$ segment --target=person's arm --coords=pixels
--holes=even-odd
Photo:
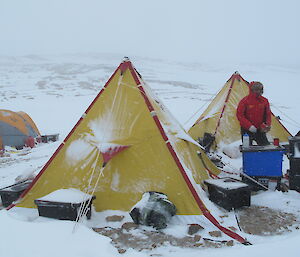
[[[266,114],[266,122],[265,122],[268,127],[271,127],[271,114],[270,105],[267,99],[266,101],[266,110],[265,108]]]
[[[241,100],[238,105],[236,115],[238,120],[239,120],[241,127],[243,127],[245,129],[249,130],[249,129],[252,125],[252,123],[245,117],[246,103],[242,100]]]
[[[271,127],[271,112],[269,103],[267,99],[265,100],[264,117],[264,122],[261,124],[260,129],[262,132],[266,132],[265,133],[270,131]]]

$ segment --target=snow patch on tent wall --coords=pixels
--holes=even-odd
[[[95,119],[90,121],[88,125],[91,131],[88,133],[84,133],[84,137],[80,139],[74,140],[70,145],[66,151],[66,155],[69,165],[75,165],[80,161],[86,159],[90,155],[93,150],[97,149],[101,152],[106,152],[110,148],[118,146],[118,145],[109,142],[113,140],[117,140],[117,136],[114,129],[112,129],[116,127],[114,122],[115,118],[111,111],[103,117]],[[82,165],[87,165],[88,162]],[[119,135],[120,138],[120,132]]]
[[[117,171],[113,173],[111,185],[111,189],[114,191],[119,191],[120,175]]]
[[[187,134],[181,126],[175,122],[171,123],[167,122],[169,123],[162,123],[163,127],[166,132],[168,137],[171,138],[176,141],[177,140],[184,140],[189,142],[201,148],[204,148],[199,144]]]
[[[78,140],[73,141],[69,146],[66,151],[66,155],[68,163],[68,164],[73,166],[74,165],[80,161],[86,158],[91,152],[94,148],[91,144],[87,143],[86,141],[82,139],[78,139]]]
[[[94,120],[90,121],[88,125],[90,128],[92,132],[89,136],[88,140],[98,146],[102,143],[108,143],[112,141],[114,139],[116,139],[116,135],[114,135],[114,131],[115,125],[113,114],[111,111],[104,116]]]

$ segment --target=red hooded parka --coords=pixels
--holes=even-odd
[[[238,120],[239,120],[241,127],[247,130],[251,127],[251,125],[255,126],[257,129],[262,128],[266,125],[269,126],[271,125],[271,115],[270,106],[268,100],[264,97],[260,95],[258,96],[254,93],[253,93],[251,89],[252,83],[250,83],[249,88],[249,95],[245,97],[239,102],[236,115]]]

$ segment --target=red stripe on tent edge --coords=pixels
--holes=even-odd
[[[169,141],[168,143],[168,138],[156,114],[153,118],[162,136],[166,143],[167,147],[179,169],[187,185],[200,209],[205,217],[213,224],[225,234],[243,244],[246,244],[247,242],[244,238],[240,236],[236,233],[220,225],[219,223],[213,216],[205,206],[204,204],[198,195],[187,175],[175,151],[170,143]],[[151,113],[154,109],[147,96],[142,86],[141,85],[137,88],[139,88],[141,94],[145,100],[147,107]],[[130,72],[135,73],[133,69],[132,68]],[[140,84],[140,80],[138,80],[138,85]]]
[[[249,82],[244,79],[240,74],[239,76],[242,81],[244,81],[249,87]]]
[[[220,225],[219,223],[210,212],[206,207],[202,200],[201,200],[192,184],[185,171],[176,153],[170,143],[168,141],[167,146],[178,167],[187,185],[200,209],[205,217],[214,225],[224,233],[228,235],[230,237],[234,239],[243,244],[247,242],[244,238],[240,236],[236,233]]]
[[[229,97],[231,93],[232,88],[235,80],[237,77],[240,77],[240,75],[238,75],[236,74],[232,75],[232,80],[227,96],[224,104],[223,107],[221,114],[219,119],[214,133],[215,136],[220,125],[220,122],[223,116],[224,112],[226,108],[226,105],[228,101]]]
[[[146,95],[145,91],[141,85],[138,87],[138,88],[143,97],[148,108],[150,112],[150,113],[154,111],[154,109],[151,103]]]
[[[77,122],[75,125],[64,140],[63,142],[65,142],[63,143],[67,142],[70,137],[74,132],[75,130],[79,125],[83,119],[83,117],[81,117]]]
[[[131,61],[129,67],[129,68],[134,79],[137,84],[137,85],[141,84],[141,83],[140,79],[135,70],[132,64],[131,65]]]
[[[110,83],[112,79],[115,75],[120,68],[121,70],[121,66],[125,63],[121,63],[111,76],[104,86],[100,91],[86,110],[84,114],[85,115],[89,114],[88,113],[91,109],[100,96],[104,91]],[[65,139],[64,142],[66,142],[73,133],[78,125],[80,124],[83,118],[81,117]]]
[[[247,81],[238,73],[239,74],[232,74],[230,78],[227,80],[225,84],[229,81],[234,78],[234,77],[239,78],[244,81],[248,86],[249,82]],[[199,123],[200,123],[200,122],[203,117],[204,116],[200,116],[195,122],[192,127],[193,127]],[[221,88],[220,90],[216,95],[223,89]]]
[[[121,63],[111,76],[104,86],[98,94],[94,99],[85,112],[87,114],[90,110],[94,104],[103,92],[106,87],[107,89],[107,87],[110,83],[112,79],[115,75],[120,68],[121,70],[121,66],[125,64],[123,63]]]
[[[55,152],[48,161],[42,169],[29,186],[20,196],[16,202],[18,202],[29,192],[36,182],[41,176],[53,160],[73,133],[74,133],[75,129],[76,129],[83,119],[83,117],[80,117],[80,118],[72,129],[64,140],[62,144],[59,146]],[[85,112],[84,115],[86,115],[90,110],[95,103],[96,101],[103,92],[105,88],[109,85],[112,79],[120,68],[122,68],[120,67],[128,62],[124,62],[123,64],[122,62],[111,76],[104,86],[98,94],[94,99]],[[8,210],[14,207],[17,203],[16,204],[12,204],[6,208]]]

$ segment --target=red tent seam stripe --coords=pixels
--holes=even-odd
[[[232,77],[232,81],[227,95],[225,102],[223,106],[223,108],[219,119],[214,133],[215,136],[220,125],[220,122],[223,116],[226,106],[227,103],[232,90],[233,85],[236,78],[241,76],[239,75],[235,75],[235,73]]]

